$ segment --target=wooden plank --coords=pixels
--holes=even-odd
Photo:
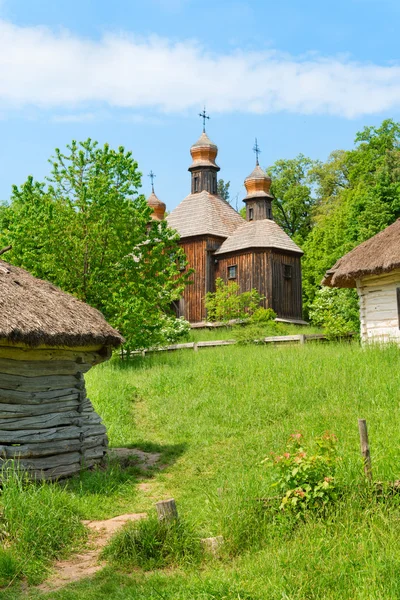
[[[29,474],[32,479],[39,480],[54,480],[70,476],[81,471],[82,467],[81,461],[68,465],[59,466],[51,469],[36,470],[30,469]]]
[[[36,443],[40,444],[44,442],[56,442],[59,440],[66,440],[79,439],[81,434],[85,435],[88,429],[92,432],[90,428],[82,428],[75,426],[66,426],[62,427],[45,429],[41,431],[29,430],[22,430],[18,429],[14,431],[10,431],[2,429],[0,431],[0,444],[13,444]],[[97,431],[92,435],[103,433],[102,428],[106,428],[103,426],[97,426]]]
[[[3,403],[18,405],[23,404],[27,405],[50,404],[56,401],[61,405],[62,403],[79,397],[79,390],[76,388],[68,388],[68,389],[45,392],[24,392],[13,390],[8,390],[0,389],[0,410]]]
[[[38,432],[46,428],[51,428],[62,425],[79,425],[83,424],[81,415],[76,410],[63,413],[56,413],[45,415],[39,415],[32,417],[10,418],[0,419],[0,429],[10,431],[26,429],[36,430]]]
[[[225,346],[232,345],[237,343],[236,340],[222,340],[220,341],[208,341],[198,342],[197,345],[199,348],[202,347],[210,347]]]
[[[22,375],[26,377],[41,377],[49,375],[74,375],[81,372],[87,372],[92,366],[92,365],[84,363],[79,364],[71,361],[55,361],[51,362],[29,361],[15,360],[4,358],[0,358],[0,373],[4,373],[12,375]]]
[[[86,449],[83,454],[84,458],[84,464],[88,461],[94,459],[100,459],[105,456],[106,452],[106,447],[104,446],[97,446],[95,447]]]
[[[73,440],[58,440],[57,442],[34,444],[8,445],[10,446],[0,445],[0,457],[5,459],[30,458],[35,458],[55,455],[72,452],[79,452],[81,449],[81,443],[79,439]]]
[[[73,350],[51,348],[43,349],[39,349],[28,347],[24,348],[18,347],[0,346],[0,354],[1,358],[6,358],[14,360],[33,361],[51,361],[49,362],[67,361],[83,363],[87,363],[91,365],[96,364],[105,360],[105,355],[97,352],[90,351],[86,352]]]
[[[27,416],[46,415],[50,412],[61,413],[73,410],[78,410],[79,405],[79,401],[77,396],[66,397],[71,398],[70,400],[56,403],[35,404],[25,405],[0,403],[0,419],[23,417]]]
[[[56,390],[61,390],[75,387],[80,388],[84,386],[83,381],[75,375],[56,375],[40,377],[28,377],[20,375],[11,375],[0,372],[0,387],[3,389],[15,390],[23,392],[33,392],[40,391],[44,392]]]
[[[22,468],[27,470],[34,469],[32,470],[52,469],[61,466],[68,465],[81,462],[81,454],[78,452],[70,452],[62,454],[40,458],[19,459],[19,463]],[[5,460],[0,460],[0,466],[6,462]]]

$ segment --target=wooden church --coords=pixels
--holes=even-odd
[[[255,288],[264,297],[263,306],[274,310],[282,320],[302,322],[301,250],[274,220],[272,206],[273,198],[270,192],[271,180],[259,165],[257,156],[256,166],[244,182],[247,194],[243,201],[246,205],[246,220],[217,194],[217,174],[220,169],[216,162],[218,147],[209,139],[203,127],[203,132],[198,140],[191,148],[192,163],[189,168],[191,175],[191,192],[167,217],[168,225],[179,233],[181,245],[186,255],[190,267],[194,269],[193,283],[186,288],[176,312],[193,324],[206,322],[205,294],[215,291],[216,278],[238,282],[241,293]],[[154,189],[148,201],[153,210],[153,218],[159,220],[164,218],[166,206],[155,196]]]

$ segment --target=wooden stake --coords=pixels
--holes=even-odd
[[[372,479],[372,471],[370,451],[368,436],[367,425],[365,419],[358,419],[358,424],[360,437],[360,441],[361,453],[363,457],[364,465],[364,472],[366,477],[370,482]]]
[[[178,519],[178,513],[175,501],[174,499],[169,499],[169,500],[157,502],[155,506],[157,511],[158,521],[172,521]]]
[[[198,352],[198,345],[199,344],[195,343],[193,345],[193,350],[196,352]]]

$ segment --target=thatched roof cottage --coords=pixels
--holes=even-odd
[[[0,464],[9,459],[18,459],[20,466],[38,478],[52,479],[73,474],[100,461],[106,452],[107,440],[105,428],[86,395],[84,375],[92,366],[110,358],[112,348],[124,342],[122,336],[110,326],[98,311],[47,282],[37,279],[27,272],[0,260]]]
[[[360,303],[361,335],[363,341],[400,341],[400,218],[397,221],[344,256],[327,272],[322,284],[333,287],[357,287]]]

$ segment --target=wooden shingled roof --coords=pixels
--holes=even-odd
[[[96,309],[68,294],[48,282],[38,279],[26,271],[0,260],[0,339],[15,343],[21,342],[30,346],[36,346],[41,344],[54,347],[61,346],[73,347],[94,345],[111,346],[119,346],[124,340],[120,334],[108,324],[101,313]]]
[[[181,238],[191,237],[201,235],[213,235],[226,238],[232,234],[239,226],[245,223],[244,219],[223,199],[206,191],[188,195],[170,214],[167,218],[168,224],[171,228],[177,230]]]
[[[356,280],[369,275],[374,275],[388,272],[396,269],[400,269],[400,218],[391,225],[368,240],[356,247],[337,261],[333,267],[325,274],[322,284],[331,287],[356,287]]]
[[[225,240],[221,246],[214,254],[219,255],[251,248],[274,248],[302,255],[302,251],[291,239],[275,221],[268,219],[263,219],[254,221],[246,222],[236,229],[234,233],[229,238]]]

